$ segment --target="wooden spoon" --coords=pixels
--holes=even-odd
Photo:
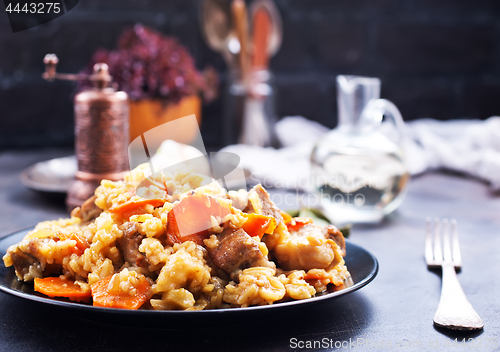
[[[206,43],[211,49],[220,53],[224,58],[229,67],[233,67],[235,63],[235,57],[229,48],[229,43],[234,37],[230,0],[203,0],[200,7],[199,15],[201,26],[201,31]]]
[[[264,7],[259,7],[253,15],[252,22],[252,39],[253,45],[252,66],[252,70],[267,70],[269,61],[268,45],[271,33],[271,18],[266,8]]]
[[[248,58],[248,27],[247,10],[245,2],[242,0],[234,0],[231,4],[231,10],[233,19],[234,27],[235,28],[237,37],[240,43],[239,61],[241,72],[241,76],[243,81],[247,80],[249,67]]]

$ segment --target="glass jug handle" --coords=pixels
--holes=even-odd
[[[403,133],[404,121],[401,114],[399,110],[391,101],[384,99],[372,99],[366,106],[363,110],[361,117],[361,125],[364,131],[370,132],[380,127],[384,116],[391,119],[399,133],[399,137],[401,137]]]

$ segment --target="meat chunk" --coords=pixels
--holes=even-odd
[[[39,260],[32,255],[27,253],[22,252],[17,246],[13,248],[9,248],[8,253],[13,264],[15,269],[16,275],[20,280],[27,281],[31,281],[33,278],[38,277],[56,275],[60,274],[62,271],[62,265],[54,263],[50,264],[46,263],[43,269]]]
[[[144,237],[145,236],[139,233],[139,225],[135,222],[128,222],[122,225],[123,236],[117,240],[117,247],[121,252],[125,261],[134,266],[145,267],[147,264],[145,256],[139,251],[139,247]]]
[[[346,253],[346,248],[345,239],[341,231],[336,228],[335,226],[331,225],[330,225],[323,228],[323,232],[326,238],[330,238],[331,239],[337,244],[341,251],[342,256],[345,257]]]
[[[314,268],[321,269],[327,269],[332,268],[342,260],[342,255],[340,249],[333,240],[325,238],[325,234],[320,226],[313,224],[308,224],[301,227],[298,231],[294,231],[273,249],[274,257],[282,268],[286,270],[303,270],[307,271]]]
[[[30,255],[23,252],[17,248],[13,250],[9,249],[10,257],[14,266],[17,277],[21,280],[28,281],[24,279],[31,276],[36,277],[42,277],[42,272],[40,263],[37,259]]]
[[[234,277],[238,270],[242,270],[251,267],[261,266],[266,267],[275,267],[274,263],[270,262],[260,249],[258,243],[242,229],[237,230],[227,229],[218,235],[218,245],[214,248],[208,248],[209,254],[213,260],[214,264],[229,274]]]
[[[92,220],[96,218],[101,214],[102,210],[95,203],[95,201],[97,197],[94,195],[88,199],[83,203],[81,207],[75,207],[71,213],[71,216],[77,217],[81,218],[84,222]]]
[[[278,226],[283,220],[280,210],[276,206],[271,199],[268,192],[263,188],[260,183],[252,188],[249,192],[248,197],[248,204],[244,210],[244,212],[249,213],[254,213],[274,217]]]

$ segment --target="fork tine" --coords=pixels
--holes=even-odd
[[[455,219],[451,219],[451,228],[453,249],[453,260],[455,267],[460,268],[461,268],[461,255],[459,242],[458,237],[458,233],[457,222]]]
[[[426,228],[425,249],[425,259],[428,266],[430,266],[434,264],[433,250],[432,247],[432,221],[431,217],[427,217],[426,220]]]
[[[449,224],[448,219],[443,219],[442,221],[443,245],[443,251],[444,261],[447,262],[451,263],[453,260],[451,250],[450,238],[449,231]]]
[[[441,246],[440,219],[435,217],[434,222],[434,258],[436,265],[441,265],[443,258]]]

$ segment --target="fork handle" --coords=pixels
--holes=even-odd
[[[484,325],[481,319],[469,302],[458,280],[453,264],[447,263],[442,265],[442,286],[440,302],[434,317],[434,322],[436,325],[455,330],[467,330],[482,329]]]

